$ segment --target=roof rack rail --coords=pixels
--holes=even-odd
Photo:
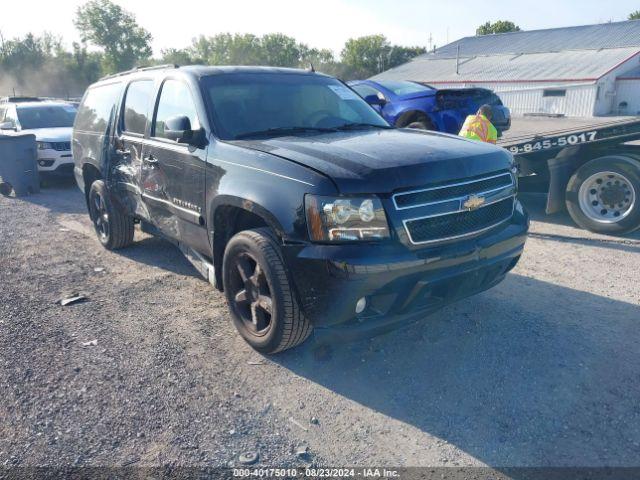
[[[36,102],[43,101],[43,98],[39,97],[29,96],[9,95],[11,96],[4,96],[0,97],[0,103],[13,103],[32,102]]]
[[[179,68],[179,65],[175,64],[163,64],[161,65],[150,66],[142,67],[136,67],[132,69],[125,71],[105,76],[99,80],[103,80],[117,77],[133,73],[142,71],[157,70],[173,68]]]

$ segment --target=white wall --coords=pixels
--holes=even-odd
[[[513,116],[521,116],[527,113],[563,114],[570,117],[590,117],[594,115],[597,92],[597,85],[593,83],[534,83],[490,83],[466,84],[465,87],[479,87],[488,88],[496,92],[500,97],[505,105],[510,108]],[[546,89],[565,89],[567,94],[563,97],[544,97],[542,92]],[[452,88],[461,87],[460,83],[447,86],[438,84],[437,88]]]
[[[640,80],[634,80],[618,80],[616,84],[615,109],[618,110],[618,105],[622,102],[627,102],[628,106],[627,107],[626,112],[613,112],[615,113],[633,115],[640,115]]]

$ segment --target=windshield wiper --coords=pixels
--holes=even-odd
[[[236,136],[235,139],[242,139],[257,136],[274,136],[300,133],[315,132],[336,132],[335,128],[312,127],[300,126],[296,126],[292,127],[279,127],[243,133]]]
[[[393,127],[385,125],[380,125],[368,123],[345,123],[345,124],[335,127],[336,130],[349,130],[363,128],[371,128],[388,129],[392,129]]]

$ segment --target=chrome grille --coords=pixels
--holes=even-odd
[[[59,151],[70,151],[71,147],[70,142],[52,142],[52,146],[54,150]]]
[[[494,175],[479,177],[462,182],[446,184],[429,188],[400,193],[394,195],[394,201],[396,208],[400,210],[410,208],[415,208],[421,206],[458,199],[473,194],[484,193],[488,193],[497,189],[503,189],[513,186],[513,177],[509,171],[503,171]]]
[[[514,178],[510,171],[504,170],[492,174],[475,177],[467,180],[436,185],[426,188],[397,193],[392,196],[395,208],[401,212],[402,220],[410,242],[414,244],[434,243],[479,234],[509,219],[513,213],[516,190]]]
[[[405,225],[413,243],[424,243],[446,239],[458,238],[483,231],[500,223],[511,216],[513,209],[513,198],[506,198],[476,210],[453,213],[407,221]]]

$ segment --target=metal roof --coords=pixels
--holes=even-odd
[[[461,56],[487,55],[496,54],[554,52],[565,50],[591,50],[637,46],[640,47],[640,19],[620,22],[539,30],[516,32],[478,36],[466,37],[444,46],[434,52],[437,57],[455,57],[459,46]]]
[[[441,83],[464,83],[485,82],[489,83],[575,81],[594,81],[625,61],[640,53],[640,47],[627,47],[598,50],[567,50],[558,52],[515,54],[481,55],[459,59],[458,74],[456,74],[456,58],[444,58],[438,55],[423,55],[409,62],[372,77],[371,80],[410,80],[436,84]]]

